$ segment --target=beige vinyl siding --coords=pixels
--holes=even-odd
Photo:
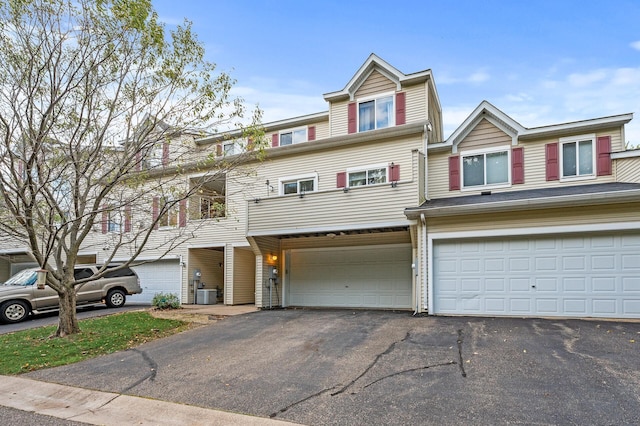
[[[524,184],[513,185],[502,188],[491,188],[492,192],[503,192],[545,188],[558,186],[583,185],[593,183],[606,183],[615,181],[614,175],[596,176],[590,179],[573,179],[546,181],[545,145],[549,143],[558,143],[559,138],[545,138],[547,139],[520,141],[518,146],[524,148],[524,163],[525,179]],[[428,174],[429,194],[430,198],[443,198],[480,193],[484,189],[480,187],[472,190],[449,191],[448,157],[452,156],[451,151],[429,152],[429,164]],[[597,132],[595,137],[606,136],[611,136],[612,151],[621,143],[619,128],[606,131]]]
[[[355,93],[355,99],[372,96],[380,93],[391,92],[395,92],[397,88],[397,85],[386,77],[376,70],[374,70],[361,85]]]
[[[337,102],[332,102],[330,105],[330,126],[331,132],[330,136],[333,137],[340,136],[348,134],[348,108],[349,100]]]
[[[249,247],[245,248],[239,248],[237,247],[233,249],[233,299],[232,304],[247,304],[255,302],[255,269],[256,263],[254,254]]]
[[[282,157],[272,159],[268,158],[262,163],[255,180],[258,184],[256,195],[263,199],[267,197],[261,185],[268,180],[274,187],[275,191],[267,196],[270,197],[277,196],[279,192],[277,187],[278,179],[290,176],[296,176],[315,173],[319,176],[318,187],[320,191],[336,188],[336,174],[349,168],[380,164],[393,162],[400,165],[401,181],[411,180],[415,178],[412,174],[412,163],[416,154],[412,150],[420,148],[422,143],[420,136],[416,135],[405,139],[356,145],[345,148],[334,148],[312,153]]]
[[[429,233],[454,232],[540,227],[600,224],[608,224],[618,222],[637,221],[640,208],[640,203],[624,203],[620,204],[582,207],[532,210],[513,212],[479,214],[432,218],[427,218],[427,226]]]
[[[330,137],[331,136],[330,131],[329,121],[327,120],[328,121],[324,121],[312,124],[312,125],[316,127],[316,140],[325,139]]]
[[[266,286],[268,278],[268,267],[275,264],[270,263],[269,256],[274,254],[278,256],[277,267],[282,270],[281,265],[282,259],[279,239],[271,237],[257,237],[253,238],[249,237],[248,239],[255,255],[255,280],[256,285],[255,290],[255,303],[256,307],[269,308],[269,288]],[[272,290],[271,301],[271,306],[278,306],[281,301],[281,295],[279,302],[276,292]],[[281,289],[282,285],[280,284],[277,291],[281,294]]]
[[[428,118],[432,124],[433,128],[433,131],[429,139],[429,143],[439,143],[444,140],[444,136],[441,132],[442,116],[442,111],[438,107],[436,101],[435,93],[432,93],[431,89],[427,87],[428,105]]]
[[[406,92],[406,102],[405,106],[406,114],[406,123],[409,124],[427,120],[427,96],[426,98],[427,91],[424,84],[416,84],[402,89]]]
[[[201,272],[201,282],[204,283],[204,289],[215,289],[219,286],[222,290],[224,287],[224,264],[223,267],[219,265],[225,261],[223,250],[199,249],[190,249],[188,253],[187,268],[184,273],[189,283],[193,278],[193,271],[198,268]],[[183,300],[187,300],[193,304],[193,296],[192,291],[188,291],[187,297],[183,296]],[[190,287],[187,285],[185,291]]]
[[[416,205],[417,182],[413,183],[400,184],[394,189],[388,184],[350,189],[348,193],[344,193],[342,189],[311,194],[306,194],[304,198],[290,196],[265,200],[251,204],[249,219],[249,233],[271,233],[276,234],[316,228],[357,228],[364,224],[368,227],[377,226],[385,227],[389,224],[408,224],[403,210],[408,206]]]
[[[633,157],[629,158],[625,158],[614,160],[614,173],[617,181],[619,182],[640,183],[640,157]]]
[[[471,150],[484,149],[499,146],[510,146],[512,142],[512,138],[487,120],[483,118],[474,129],[462,140],[458,146],[458,151],[461,152]]]

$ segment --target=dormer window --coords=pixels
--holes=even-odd
[[[463,188],[490,187],[509,185],[510,181],[510,152],[509,147],[499,147],[488,150],[463,152],[460,156],[462,164],[462,178]]]
[[[392,93],[372,99],[364,100],[358,102],[358,131],[361,132],[385,128],[395,125],[394,95]]]

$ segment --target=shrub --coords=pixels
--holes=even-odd
[[[152,305],[159,309],[180,309],[180,302],[179,298],[177,294],[170,293],[164,294],[166,293],[159,293],[155,294],[152,300]]]

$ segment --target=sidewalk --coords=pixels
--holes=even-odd
[[[0,405],[21,410],[68,420],[98,425],[191,425],[195,426],[200,425],[286,425],[292,423],[175,403],[113,393],[97,391],[45,382],[13,376],[0,376]]]

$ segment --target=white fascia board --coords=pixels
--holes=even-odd
[[[248,232],[246,236],[250,237],[287,235],[315,233],[327,233],[345,231],[360,230],[386,228],[399,227],[409,227],[413,223],[408,220],[403,220],[399,221],[378,223],[362,223],[355,225],[333,225],[316,227],[302,228],[276,229],[269,230]]]
[[[556,134],[563,134],[575,132],[586,132],[613,126],[619,126],[629,123],[633,118],[633,113],[627,113],[618,115],[585,120],[533,128],[526,129],[520,133],[520,137],[524,139]]]
[[[588,205],[599,205],[613,203],[618,203],[640,201],[640,190],[635,189],[631,190],[570,195],[551,197],[527,199],[467,204],[455,206],[450,206],[427,209],[406,210],[405,213],[409,219],[416,219],[422,212],[427,217],[435,217],[459,215],[474,213],[489,213],[511,211],[518,211],[536,209],[579,206]]]
[[[635,150],[631,150],[618,152],[611,153],[611,159],[618,159],[629,158],[640,157],[640,149],[633,149]]]

